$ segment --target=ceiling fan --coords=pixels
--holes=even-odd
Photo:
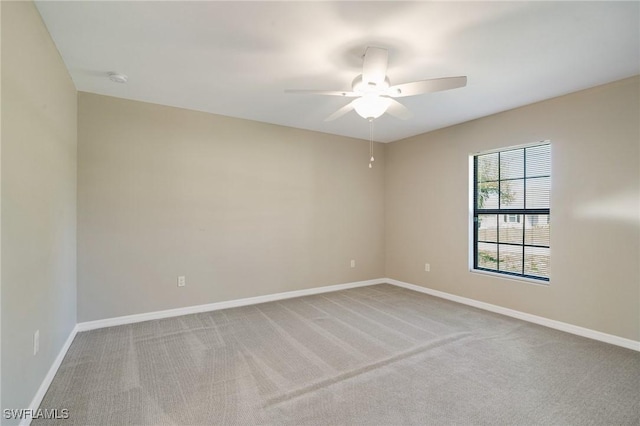
[[[463,87],[467,84],[467,77],[463,76],[431,79],[417,81],[391,86],[390,79],[386,76],[388,61],[388,50],[380,47],[367,47],[363,59],[363,72],[353,80],[352,91],[311,90],[285,90],[286,93],[311,94],[357,98],[329,116],[324,121],[332,121],[355,109],[358,114],[369,121],[379,117],[386,112],[393,116],[402,119],[411,118],[412,114],[404,105],[394,99],[402,97],[411,96]]]

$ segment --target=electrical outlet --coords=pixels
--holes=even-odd
[[[355,268],[356,265],[355,260],[351,260],[350,262],[350,266],[351,268]]]
[[[184,287],[186,284],[186,277],[184,276],[178,276],[178,280],[177,283],[178,287]]]
[[[33,348],[34,356],[38,353],[39,349],[39,330],[36,330],[34,334],[33,344]]]
[[[426,272],[430,272],[430,265],[429,263],[425,263],[425,270]]]

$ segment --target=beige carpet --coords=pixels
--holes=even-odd
[[[494,425],[640,424],[640,353],[541,327],[389,285],[377,285],[357,289],[78,333],[40,408],[67,408],[71,417],[56,424],[145,425],[245,424],[303,425],[479,424]],[[33,425],[53,423],[35,419]]]

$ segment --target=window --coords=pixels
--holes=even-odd
[[[536,145],[478,154],[473,156],[473,245],[473,269],[541,280],[549,282],[550,242],[551,145],[546,142]]]

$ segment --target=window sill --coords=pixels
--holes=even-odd
[[[482,270],[470,269],[469,273],[488,276],[513,281],[524,282],[530,284],[546,287],[550,286],[550,281],[544,281],[525,277],[521,277],[503,274],[487,271]]]

